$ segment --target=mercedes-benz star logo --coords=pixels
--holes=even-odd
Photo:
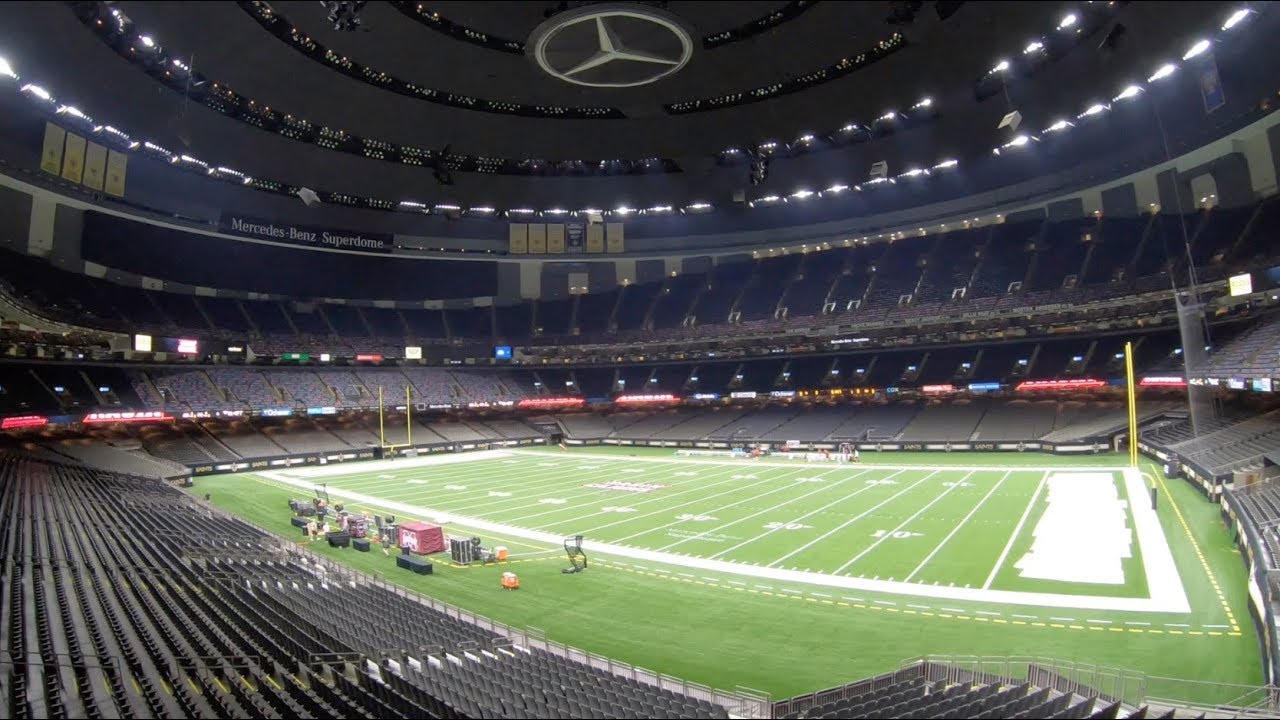
[[[536,29],[527,45],[533,58],[545,72],[566,82],[593,87],[632,87],[651,83],[679,71],[692,57],[694,45],[689,34],[673,16],[645,5],[590,5],[577,11],[555,16]]]

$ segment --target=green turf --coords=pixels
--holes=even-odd
[[[1075,611],[836,590],[799,583],[759,582],[743,576],[597,556],[587,573],[563,577],[564,558],[551,545],[482,533],[488,543],[508,545],[517,562],[505,567],[452,568],[437,562],[438,574],[424,578],[397,571],[389,558],[313,545],[314,550],[504,623],[543,629],[551,639],[716,687],[751,686],[784,698],[895,668],[902,659],[927,653],[1047,657],[1127,668],[1158,676],[1244,684],[1261,682],[1257,643],[1245,606],[1245,571],[1215,508],[1181,481],[1168,483],[1158,512],[1193,609],[1187,614]],[[1031,468],[1120,466],[1121,456],[1056,457],[1038,454],[864,454],[862,465],[844,468],[798,462],[795,467],[727,466],[695,459],[663,464],[611,460],[600,456],[672,459],[668,450],[584,448],[501,461],[367,473],[359,464],[325,482],[371,496],[561,534],[586,530],[589,538],[645,548],[768,564],[827,532],[829,536],[777,565],[828,573],[843,569],[842,574],[903,578],[914,571],[913,582],[982,586],[1044,473]],[[248,475],[199,478],[194,491],[266,528],[295,537],[284,501],[306,493]],[[1149,694],[1221,703],[1241,693],[1151,679]],[[1026,544],[1033,518],[1029,518],[992,587],[1019,590],[1017,579],[1008,568]],[[637,493],[582,488],[587,482],[665,483],[659,492]],[[1220,602],[1173,506],[1176,502],[1226,597]],[[1139,558],[1126,564],[1126,593],[1143,596],[1146,589]],[[497,585],[502,569],[517,570],[523,582],[520,593],[503,593]],[[899,471],[896,485],[865,484],[893,473],[875,464],[930,466]],[[1007,472],[972,471],[948,466],[1007,466]],[[895,538],[874,533],[898,528],[917,535]],[[773,521],[811,528],[767,528]],[[841,524],[883,502],[861,520]]]

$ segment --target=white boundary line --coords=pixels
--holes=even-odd
[[[982,587],[983,591],[989,589],[1013,546],[1043,489],[1051,470],[1045,470],[1041,480],[1023,512],[1008,541],[991,572]]]
[[[1146,574],[1149,596],[1176,599],[1184,605],[1188,604],[1184,586],[1181,580],[1172,554],[1158,517],[1148,501],[1149,497],[1139,469],[1135,468],[1125,468],[1123,473],[1130,509],[1135,525],[1135,534],[1142,552],[1144,570]]]
[[[1003,483],[1014,471],[1009,471],[996,483],[978,503],[951,531],[915,569],[902,580],[908,583],[949,541],[968,521]]]

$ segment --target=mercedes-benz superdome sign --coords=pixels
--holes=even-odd
[[[225,233],[274,242],[317,248],[343,250],[372,253],[390,253],[394,245],[392,235],[380,233],[359,232],[326,227],[308,226],[225,213],[220,217],[219,228]]]
[[[555,15],[535,28],[526,45],[527,55],[546,73],[563,81],[589,87],[616,88],[634,87],[649,84],[678,72],[692,59],[696,45],[689,31],[677,16],[654,7],[628,3],[603,3],[590,5]]]

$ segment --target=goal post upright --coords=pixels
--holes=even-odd
[[[1132,467],[1138,467],[1138,435],[1136,405],[1136,392],[1133,363],[1133,353],[1132,342],[1126,340],[1125,347],[1125,359],[1129,436],[1129,460]]]
[[[378,389],[379,431],[380,448],[386,449],[385,435],[384,412],[384,408],[383,387],[380,385]]]

